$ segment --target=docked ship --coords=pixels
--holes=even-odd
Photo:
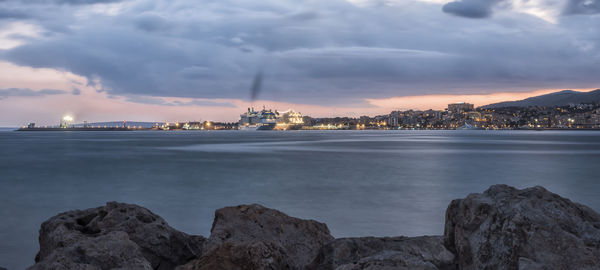
[[[289,110],[281,112],[278,113],[277,125],[276,129],[281,130],[297,130],[302,128],[304,124],[304,120],[302,114],[291,109],[289,109]]]
[[[247,112],[240,115],[240,120],[238,126],[239,130],[274,130],[277,124],[278,112],[270,109],[267,110],[264,106],[262,111],[255,111],[254,108],[248,108]]]

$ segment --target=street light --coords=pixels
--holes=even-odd
[[[69,122],[72,122],[74,120],[72,116],[68,115],[67,115],[63,117],[60,125],[61,128],[68,128],[69,126]]]

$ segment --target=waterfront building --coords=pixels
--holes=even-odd
[[[387,118],[387,125],[391,127],[397,127],[398,125],[398,117],[393,116],[389,116],[391,117]]]
[[[189,121],[191,122],[184,123],[182,127],[182,129],[187,130],[198,130],[202,129],[203,125],[203,123],[202,122],[194,121]]]
[[[476,111],[468,111],[470,112],[466,112],[466,118],[469,119],[477,121],[480,121],[481,117],[481,113]]]
[[[464,112],[473,111],[474,109],[474,104],[473,104],[462,102],[458,103],[454,103],[448,104],[448,111],[452,113],[457,114]]]
[[[367,125],[371,123],[371,118],[368,116],[360,116],[359,121],[360,124]]]

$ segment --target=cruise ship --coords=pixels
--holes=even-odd
[[[264,106],[262,111],[255,111],[254,108],[248,108],[247,112],[240,115],[240,120],[238,126],[239,130],[274,130],[277,124],[278,112],[270,109],[267,110]]]

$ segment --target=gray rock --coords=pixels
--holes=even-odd
[[[327,244],[323,247],[315,260],[308,269],[325,270],[333,269],[340,270],[348,270],[369,269],[373,270],[394,269],[437,270],[455,269],[454,260],[454,255],[443,246],[443,237],[439,236],[424,236],[422,237],[389,237],[377,238],[373,237],[353,238],[343,238],[337,239]]]
[[[445,229],[445,245],[456,254],[459,269],[600,269],[600,215],[587,207],[570,201],[540,187],[536,187],[520,190],[504,185],[494,185],[482,194],[471,194],[467,198],[453,201],[447,209]]]
[[[97,270],[104,269],[128,269],[151,270],[153,269],[149,262],[145,259],[139,247],[129,239],[128,235],[124,232],[111,232],[94,238],[83,238],[63,248],[58,252],[52,252],[40,262],[29,268],[31,270],[54,269],[91,269]]]
[[[600,269],[600,215],[589,208],[537,187],[520,190],[504,185],[495,185],[482,194],[471,194],[467,198],[453,201],[447,209],[444,236],[343,238],[334,240],[325,224],[314,221],[290,217],[281,212],[258,205],[244,205],[216,210],[210,239],[188,235],[173,229],[161,218],[139,206],[116,203],[93,209],[72,211],[60,214],[43,223],[40,232],[40,251],[32,270],[61,269],[92,270],[117,269],[149,270],[154,269],[202,270],[217,269],[313,269],[317,270],[394,269],[446,270],[459,269]]]
[[[304,220],[288,216],[284,213],[255,204],[223,208],[216,211],[211,233],[205,247],[206,253],[203,257],[188,264],[178,269],[302,269],[312,261],[322,246],[333,239],[326,225],[312,220]]]
[[[300,269],[292,264],[291,266],[282,247],[276,244],[268,242],[259,241],[248,244],[239,244],[225,243],[212,250],[200,258],[175,269],[179,270],[233,270],[266,269]]]
[[[111,202],[105,206],[91,209],[71,211],[63,213],[51,218],[42,224],[39,238],[40,250],[36,258],[36,264],[29,269],[171,269],[178,265],[184,264],[202,254],[202,247],[205,240],[202,236],[191,236],[173,229],[161,218],[144,208],[134,205]]]

